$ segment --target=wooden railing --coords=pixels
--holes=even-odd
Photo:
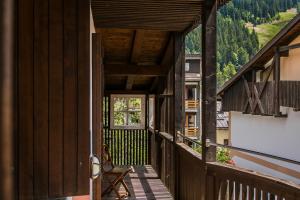
[[[185,135],[191,137],[196,137],[198,132],[199,132],[199,128],[195,127],[185,127]]]
[[[193,109],[193,110],[198,108],[199,104],[199,100],[185,100],[185,108],[188,109]]]
[[[131,130],[117,129],[104,129],[104,136],[103,140],[105,144],[109,146],[110,153],[112,157],[113,163],[116,165],[145,165],[149,164],[150,155],[149,153],[150,149],[149,144],[149,135],[147,130],[137,130],[133,129]]]
[[[267,176],[251,171],[238,168],[234,166],[217,163],[204,163],[201,158],[201,155],[183,143],[173,143],[172,136],[165,133],[152,133],[152,138],[151,142],[152,152],[152,164],[155,163],[154,168],[158,171],[161,178],[174,196],[178,199],[197,200],[201,199],[206,200],[281,200],[300,200],[300,186],[292,183],[275,178]],[[157,153],[153,155],[153,151]],[[176,156],[173,155],[175,151]]]
[[[176,193],[175,192],[175,172],[174,161],[175,157],[174,153],[173,138],[170,134],[166,133],[156,133],[152,132],[151,135],[151,145],[152,149],[151,154],[151,162],[152,166],[156,171],[158,175],[162,181],[172,194]]]
[[[293,200],[298,200],[300,197],[300,186],[295,184],[290,183],[274,178],[259,174],[254,172],[236,168],[236,167],[222,165],[217,163],[207,163],[207,173],[208,185],[206,185],[207,188],[214,187],[213,192],[209,193],[207,200],[208,199],[234,199],[232,198],[244,200],[248,199],[251,200],[257,199],[276,200],[290,199]]]

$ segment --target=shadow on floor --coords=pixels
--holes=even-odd
[[[132,200],[136,199],[143,200],[173,200],[173,199],[167,188],[164,185],[158,177],[156,173],[153,169],[152,167],[147,165],[148,166],[133,166],[133,172],[129,174],[130,175],[126,177],[125,181],[128,186],[131,193],[131,196],[124,199]],[[112,192],[110,194],[103,197],[102,199],[105,200],[110,200],[117,199],[115,194],[116,193]],[[121,195],[126,193],[124,187],[119,185],[118,189]],[[108,182],[104,180],[102,183],[102,191],[108,186]]]

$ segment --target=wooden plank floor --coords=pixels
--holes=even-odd
[[[158,177],[156,173],[151,166],[147,165],[148,166],[133,166],[133,172],[128,175],[130,176],[126,177],[125,181],[128,186],[131,193],[131,196],[124,199],[133,200],[137,199],[140,200],[173,200],[173,199],[167,188],[164,185]],[[105,200],[110,200],[117,199],[115,194],[113,190],[109,195],[104,196],[102,199]],[[102,191],[107,187],[108,183],[108,182],[104,180],[102,184]],[[121,194],[125,194],[125,190],[123,186],[119,186],[119,190]]]

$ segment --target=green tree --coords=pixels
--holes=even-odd
[[[236,74],[236,70],[235,65],[230,62],[226,65],[225,66],[223,72],[223,74],[225,81],[229,80],[231,78]]]
[[[242,47],[238,49],[237,54],[239,61],[239,65],[241,66],[248,62],[249,60],[249,55],[246,50]]]

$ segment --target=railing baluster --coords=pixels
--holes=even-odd
[[[124,134],[124,145],[125,145],[124,149],[125,159],[125,164],[128,165],[128,131],[127,130],[123,130],[125,131]]]
[[[147,135],[146,134],[146,130],[143,130],[143,137],[144,135],[143,142],[143,148],[144,146],[143,155],[143,165],[147,164],[146,163],[146,160],[147,156],[146,158],[147,152],[147,145],[146,141]]]
[[[149,144],[150,140],[149,134],[147,130],[139,129],[109,129],[108,127],[104,127],[103,134],[103,143],[109,146],[110,151],[112,159],[115,165],[144,165],[148,164],[150,159],[148,154],[150,150]]]
[[[221,192],[221,198],[220,196],[221,200],[225,200],[226,198],[227,191],[227,187],[228,181],[226,180],[222,180],[221,183],[221,189],[220,187],[221,191],[220,194]]]
[[[143,161],[143,144],[142,146],[143,142],[142,144],[143,140],[143,131],[142,130],[139,131],[140,133],[139,132],[140,136],[140,142],[139,140],[140,146],[140,157],[139,155],[140,159],[140,165],[142,165]]]
[[[131,130],[127,131],[129,132],[129,155],[130,159],[129,157],[130,161],[129,163],[131,164],[129,165],[133,165],[132,152],[132,147],[133,149],[132,144],[132,134]]]
[[[140,154],[139,156],[140,148],[140,142],[139,144],[140,140],[140,134],[138,130],[137,133],[137,165],[140,165]]]
[[[219,199],[220,190],[221,182],[220,184],[220,179],[216,177],[215,178],[215,187],[214,185],[215,189],[214,192],[215,190],[215,195],[213,195],[217,198],[215,199]]]
[[[235,194],[234,197],[235,195],[235,200],[239,200],[240,198],[240,191],[241,187],[240,189],[240,183],[239,182],[235,182],[235,189],[234,190]]]
[[[233,192],[234,186],[234,182],[230,180],[229,183],[229,200],[232,200],[233,198]]]
[[[242,200],[247,200],[247,185],[242,184]]]
[[[125,130],[121,130],[121,135],[120,139],[121,145],[120,144],[121,148],[121,153],[120,151],[121,158],[121,162],[122,160],[121,165],[125,165],[125,158],[126,160],[125,153],[125,149],[124,140]]]
[[[262,191],[262,200],[268,200],[268,193],[266,191]]]
[[[255,200],[260,200],[260,191],[256,186],[255,191]]]

